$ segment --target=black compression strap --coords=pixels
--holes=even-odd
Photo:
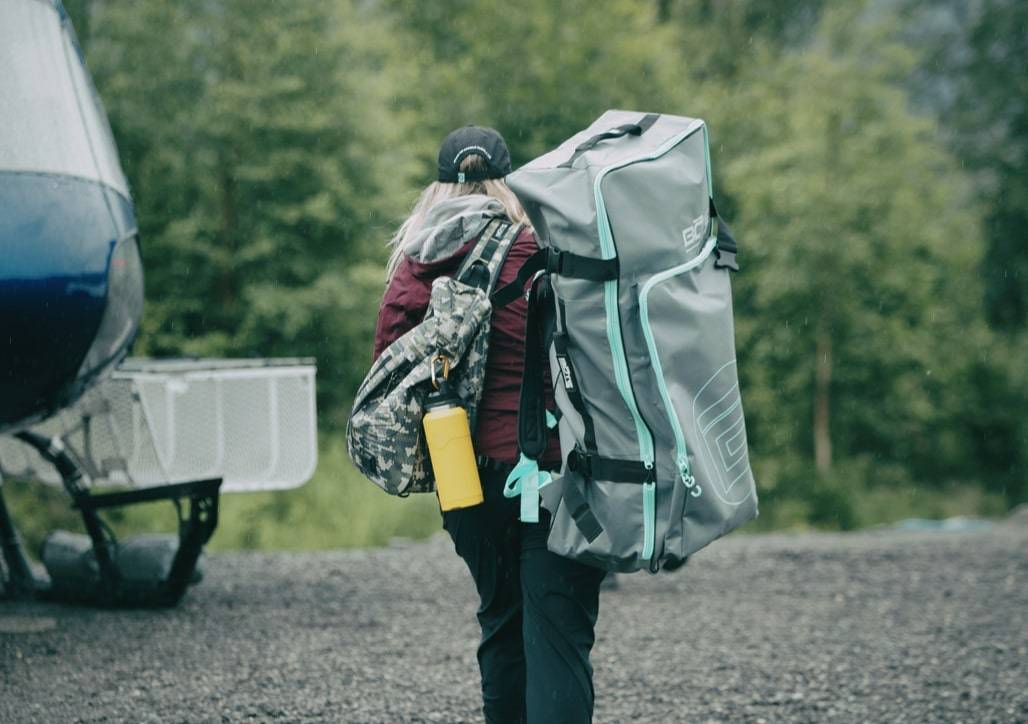
[[[535,274],[541,271],[568,277],[600,282],[617,279],[619,267],[617,259],[604,260],[560,251],[550,248],[545,248],[537,251],[523,263],[515,279],[497,290],[490,296],[494,309],[503,307],[512,302],[524,293],[525,284]]]
[[[582,483],[581,479],[574,476],[564,476],[562,490],[563,502],[583,536],[591,543],[604,531],[602,527],[591,510],[580,487]]]
[[[567,460],[568,469],[578,473],[588,479],[639,484],[653,481],[653,471],[638,460],[627,460],[602,457],[598,455],[584,453],[580,450],[572,450],[569,454]]]
[[[618,278],[619,268],[617,259],[598,259],[559,251],[555,257],[551,256],[548,263],[547,270],[562,276],[599,282],[614,280]]]
[[[718,213],[712,197],[710,203],[710,214],[712,221],[716,219],[717,227],[715,268],[725,268],[735,271],[739,271],[737,260],[738,246],[727,224]]]
[[[502,308],[524,294],[524,286],[534,274],[545,269],[545,261],[548,253],[548,249],[539,249],[523,263],[514,280],[495,291],[490,298],[494,309]]]

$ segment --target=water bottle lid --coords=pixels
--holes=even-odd
[[[449,385],[444,382],[439,389],[430,393],[425,402],[425,409],[428,410],[449,407],[461,406],[462,402]]]

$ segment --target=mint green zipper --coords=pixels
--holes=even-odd
[[[716,236],[714,222],[712,218],[710,235],[702,250],[694,259],[655,275],[642,286],[639,293],[640,319],[648,349],[658,388],[676,443],[675,466],[685,486],[693,497],[697,497],[702,494],[702,488],[697,483],[691,472],[687,446],[681,425],[670,398],[648,316],[648,296],[653,287],[672,277],[686,272],[702,264],[716,247]],[[705,150],[706,174],[708,197],[713,198],[713,186],[708,131],[705,124],[701,124]]]
[[[611,347],[616,384],[623,399],[633,418],[635,424],[641,459],[647,467],[652,467],[654,462],[654,446],[652,434],[642,419],[631,386],[618,314],[618,280],[604,281],[604,300],[608,341]],[[631,158],[603,168],[597,175],[594,182],[594,194],[602,259],[614,259],[617,254],[601,188],[602,181],[609,172],[639,161],[652,160],[663,155],[695,132],[697,128],[691,128],[671,138],[650,154]]]
[[[646,468],[652,471],[655,463],[654,437],[642,418],[632,389],[620,325],[618,306],[618,279],[604,282],[604,303],[608,341],[611,348],[615,381],[624,402],[631,414],[636,428],[640,457]],[[597,223],[602,259],[616,259],[617,253],[601,189],[602,181],[609,172],[640,161],[654,160],[665,154],[699,129],[693,127],[672,137],[648,155],[633,157],[603,168],[597,175],[594,182],[594,196],[597,215]],[[643,508],[644,536],[641,558],[648,559],[652,557],[655,549],[655,483],[651,480],[643,485]],[[700,122],[699,128],[703,130],[706,142],[706,126]],[[709,153],[708,149],[708,182],[709,186]]]
[[[652,330],[649,323],[648,306],[648,295],[654,287],[670,278],[687,272],[699,266],[710,256],[716,245],[716,236],[710,235],[699,255],[687,262],[652,276],[642,287],[639,292],[640,320],[660,395],[676,442],[676,453],[675,464],[683,482],[694,497],[702,494],[702,490],[691,473],[686,442],[679,418],[674,409],[665,381],[662,367]]]
[[[652,434],[642,419],[631,386],[620,326],[618,306],[618,280],[604,281],[604,303],[608,341],[611,348],[615,382],[626,406],[632,415],[636,430],[640,456],[647,468],[653,468],[655,454]],[[607,172],[616,167],[609,167],[602,170],[595,180],[595,192],[602,259],[612,259],[616,256],[605,206],[600,189],[600,182]]]

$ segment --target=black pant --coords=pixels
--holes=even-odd
[[[539,524],[524,524],[519,522],[519,498],[506,499],[501,492],[507,471],[483,470],[481,474],[485,502],[478,506],[443,513],[443,525],[453,540],[456,551],[469,567],[481,600],[477,616],[483,633],[478,652],[484,702],[483,711],[487,722],[576,723],[591,721],[594,696],[589,656],[594,640],[599,588],[606,572],[556,555],[546,549],[549,514],[541,508]]]

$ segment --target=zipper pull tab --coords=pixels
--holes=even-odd
[[[676,460],[676,465],[683,482],[687,488],[691,488],[695,484],[695,480],[691,474],[688,459],[686,455],[680,455]]]
[[[687,456],[683,455],[676,458],[676,463],[685,486],[692,497],[699,497],[702,493],[702,488],[697,483],[695,478],[691,473]]]

